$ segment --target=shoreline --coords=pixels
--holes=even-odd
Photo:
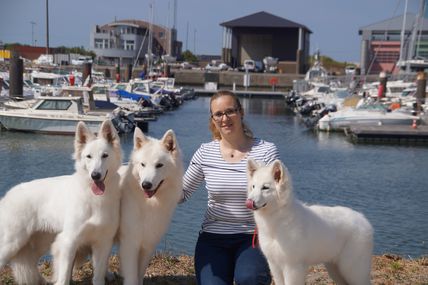
[[[374,255],[372,259],[372,284],[397,284],[419,285],[428,284],[428,256],[424,256],[414,259],[407,259],[397,255],[389,254],[382,255]],[[184,255],[176,256],[162,252],[158,252],[153,257],[151,261],[145,277],[144,284],[149,285],[196,285],[193,263],[193,256]],[[329,277],[323,265],[310,266],[308,272],[305,284],[332,284],[332,280]],[[83,265],[81,269],[74,271],[72,284],[91,285],[92,268],[88,262]],[[118,285],[122,284],[122,280],[118,273],[119,263],[117,255],[113,255],[110,259],[109,265],[109,269],[112,274],[113,279],[105,283],[107,285]],[[9,266],[0,270],[0,284],[6,284],[11,285],[15,284]],[[42,274],[45,278],[49,278],[52,272],[50,263],[46,261],[40,264],[39,269]]]

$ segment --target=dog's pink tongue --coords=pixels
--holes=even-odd
[[[103,194],[105,190],[105,186],[104,182],[100,181],[93,181],[91,188],[94,194],[97,195],[103,195]]]
[[[155,193],[155,191],[144,191],[144,193],[147,198],[151,198]]]
[[[249,209],[253,210],[255,209],[255,205],[253,204],[255,204],[253,200],[249,199],[247,199],[246,202],[246,207]]]

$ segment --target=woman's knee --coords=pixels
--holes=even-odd
[[[262,272],[247,271],[243,272],[235,272],[235,284],[238,285],[270,285],[271,283],[271,277],[269,273],[270,272]]]

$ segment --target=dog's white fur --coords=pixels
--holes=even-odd
[[[119,238],[120,242],[119,251],[121,270],[125,285],[133,285],[142,284],[145,273],[153,252],[168,228],[173,214],[182,194],[182,184],[183,170],[181,154],[175,134],[172,130],[167,130],[161,140],[145,136],[140,129],[136,128],[134,134],[134,146],[127,168],[121,168],[122,186],[121,218]]]
[[[248,181],[248,194],[247,207],[254,210],[254,215],[258,230],[260,247],[267,259],[276,285],[296,285],[305,283],[306,270],[309,265],[320,263],[325,264],[331,278],[338,284],[346,284],[365,285],[370,284],[370,276],[373,241],[373,228],[363,215],[349,208],[337,206],[331,207],[317,205],[307,206],[294,198],[290,175],[281,161],[277,160],[269,166],[263,166],[249,158],[247,167]]]
[[[79,122],[76,129],[74,158],[75,162],[75,173],[71,175],[39,179],[17,185],[10,190],[0,202],[0,267],[10,262],[12,266],[16,280],[20,284],[38,284],[44,282],[37,269],[37,264],[40,257],[48,251],[51,244],[54,267],[53,281],[57,284],[69,284],[74,259],[77,250],[82,247],[90,247],[93,254],[93,263],[94,269],[93,284],[99,285],[103,284],[114,236],[118,230],[120,209],[120,177],[117,171],[120,167],[122,158],[119,138],[114,127],[110,121],[104,121],[101,126],[98,133],[98,138],[94,136],[83,122]],[[100,191],[104,185],[104,192]],[[94,191],[98,191],[96,196]]]

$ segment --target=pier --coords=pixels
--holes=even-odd
[[[420,125],[415,128],[411,126],[399,125],[384,125],[380,126],[353,126],[345,130],[345,134],[355,143],[381,143],[404,144],[428,144],[428,126],[424,125]]]
[[[283,98],[286,94],[286,92],[279,91],[259,90],[232,90],[235,94],[241,97],[247,97],[251,98],[252,97],[273,98]],[[222,89],[215,90],[199,89],[195,89],[195,94],[198,96],[211,96],[217,92]]]

